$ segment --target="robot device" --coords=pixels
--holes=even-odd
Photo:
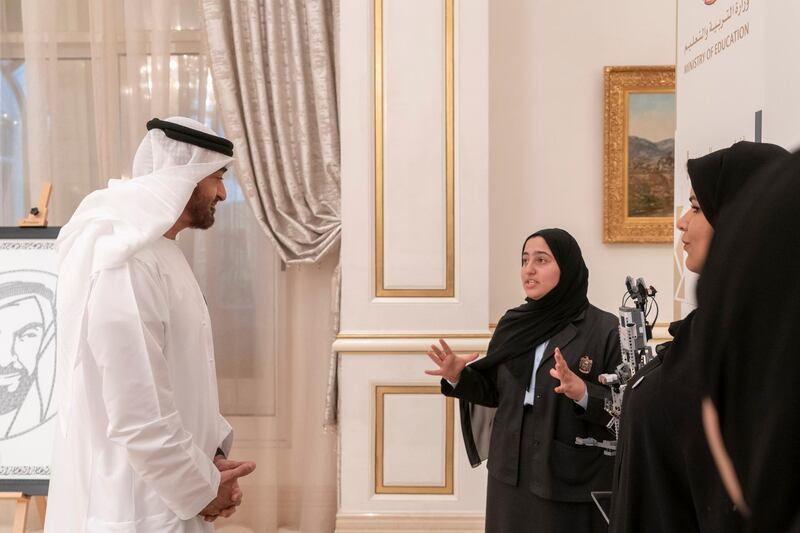
[[[605,400],[605,409],[612,416],[607,426],[614,436],[614,440],[598,441],[592,438],[576,438],[576,444],[603,448],[606,455],[614,455],[616,448],[622,404],[625,390],[629,382],[639,370],[654,358],[652,348],[646,344],[652,335],[652,325],[646,320],[654,306],[658,317],[658,306],[655,300],[656,289],[646,285],[643,278],[634,279],[630,276],[626,276],[626,292],[619,310],[619,332],[621,348],[621,362],[613,373],[599,375],[599,381],[611,389],[611,396]]]

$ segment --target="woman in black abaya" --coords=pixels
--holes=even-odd
[[[559,229],[546,229],[529,236],[523,245],[520,275],[527,302],[507,312],[499,322],[484,358],[465,367],[478,356],[456,356],[444,341],[427,353],[439,368],[426,373],[442,377],[442,393],[461,399],[462,431],[472,466],[478,466],[486,457],[487,440],[489,472],[485,530],[490,533],[549,532],[604,532],[607,526],[591,500],[590,490],[606,490],[611,482],[612,459],[597,448],[576,446],[575,437],[592,437],[598,440],[613,438],[605,425],[610,418],[604,410],[605,388],[597,384],[597,375],[613,370],[619,362],[620,352],[616,317],[591,305],[587,298],[588,272],[579,247],[572,235]],[[490,442],[485,431],[490,424],[491,414],[480,405],[494,410]]]
[[[732,205],[721,214],[721,228],[713,243],[704,277],[698,287],[699,308],[697,320],[699,342],[704,355],[702,387],[704,391],[703,420],[714,457],[730,494],[743,516],[746,532],[800,533],[800,374],[798,370],[797,333],[800,320],[800,284],[797,279],[800,268],[800,154],[795,154],[762,175],[757,186],[748,187]]]
[[[699,373],[704,355],[698,348],[693,311],[685,319],[672,323],[669,330],[675,339],[635,376],[625,392],[615,466],[610,532],[686,533],[697,532],[737,531],[739,520],[715,470],[702,430],[700,411]],[[704,267],[712,237],[722,223],[718,218],[719,211],[734,198],[760,167],[789,154],[777,145],[743,142],[688,162],[687,167],[692,186],[689,209],[678,221],[686,254],[686,268],[707,277]]]

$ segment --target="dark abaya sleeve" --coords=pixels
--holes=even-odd
[[[479,371],[467,366],[462,372],[456,387],[452,387],[446,380],[441,379],[441,391],[444,395],[461,399],[476,404],[488,407],[498,407],[498,393],[496,385],[496,374],[497,366],[483,371]]]
[[[453,387],[445,379],[441,379],[441,392],[446,396],[459,398],[459,407],[463,437],[467,455],[472,466],[476,467],[488,457],[492,424],[496,407],[499,403],[499,396],[496,384],[497,366],[486,369],[475,369],[468,365],[462,372],[458,383]]]
[[[606,426],[611,419],[611,415],[605,410],[605,399],[610,397],[610,390],[605,386],[586,379],[588,397],[588,401],[586,409],[584,409],[576,403],[575,408],[576,415],[587,422],[599,425]],[[621,350],[618,330],[616,328],[609,330],[605,344],[602,369],[600,373],[612,373],[621,361]]]

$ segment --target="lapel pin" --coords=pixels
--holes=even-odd
[[[580,358],[579,363],[579,371],[584,374],[588,374],[591,370],[593,362],[591,358],[585,355]]]

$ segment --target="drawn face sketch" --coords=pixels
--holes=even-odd
[[[15,436],[35,428],[52,416],[51,409],[52,396],[55,374],[55,277],[49,273],[32,271],[0,272],[0,440]]]

